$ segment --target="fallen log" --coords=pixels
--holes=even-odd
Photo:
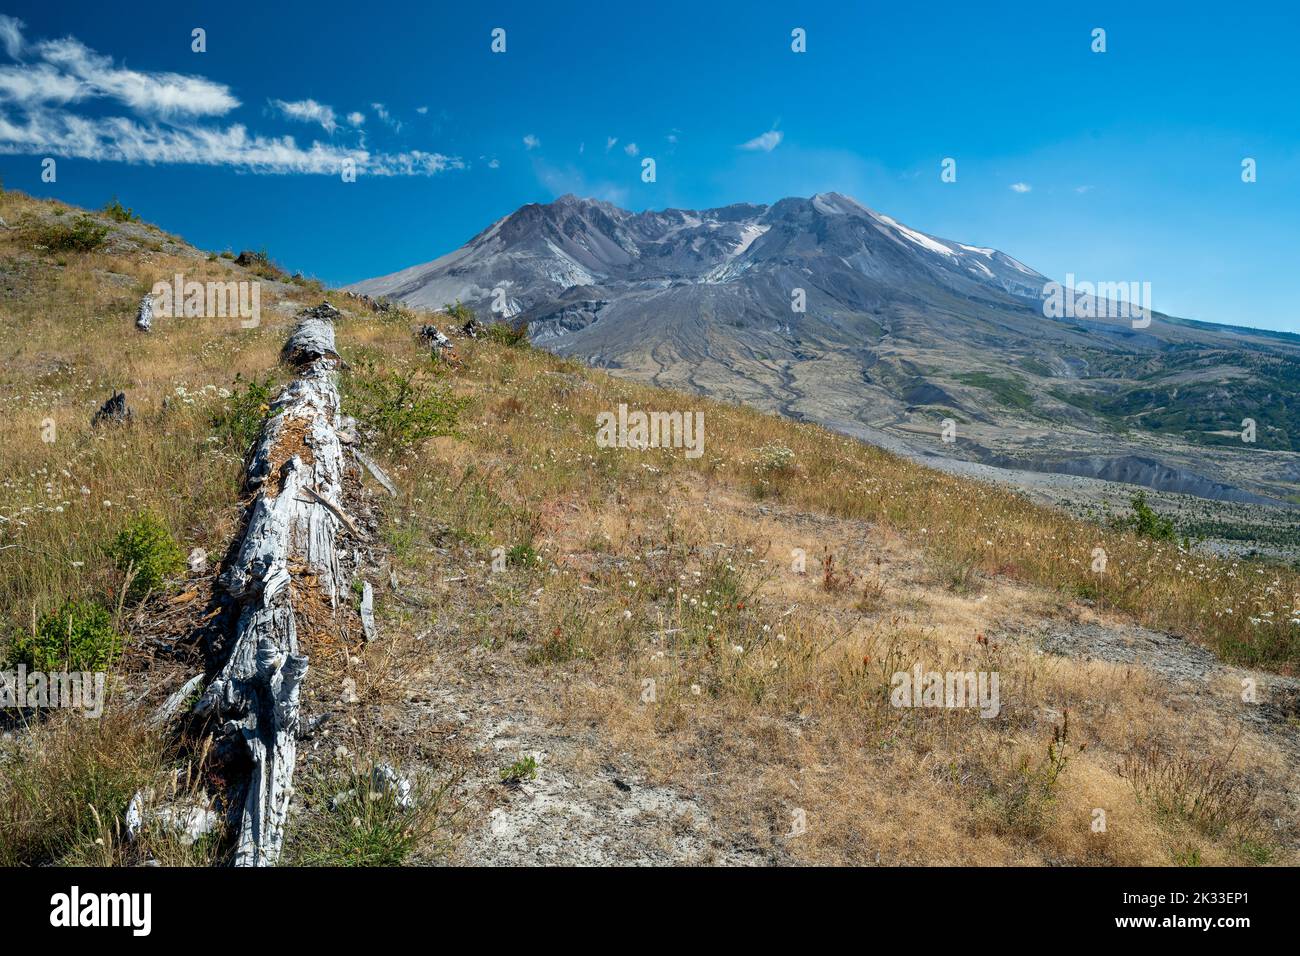
[[[234,862],[237,866],[273,865],[279,857],[291,798],[299,723],[299,694],[309,659],[299,652],[290,581],[294,574],[311,574],[315,584],[299,581],[297,588],[316,587],[335,608],[346,587],[335,542],[341,525],[344,461],[337,430],[340,400],[335,377],[340,360],[334,349],[333,308],[325,306],[303,313],[280,358],[299,373],[275,399],[246,471],[246,487],[255,494],[236,556],[224,576],[225,587],[238,606],[238,618],[230,657],[204,693],[197,712],[214,713],[225,721],[224,730],[243,739],[253,764],[239,823]]]
[[[152,294],[148,294],[142,298],[137,311],[136,326],[139,330],[146,332],[151,331],[152,322],[154,314],[154,309],[153,304],[154,300]]]

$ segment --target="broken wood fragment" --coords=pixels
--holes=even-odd
[[[133,412],[127,404],[124,392],[115,391],[111,397],[102,405],[92,418],[91,425],[95,427],[106,424],[117,424],[129,422],[133,416]]]
[[[364,581],[360,609],[360,615],[365,639],[368,643],[376,638],[376,630],[374,616],[374,598],[373,589],[369,581]]]
[[[391,496],[397,496],[397,489],[381,467],[368,456],[354,447],[353,451],[356,458],[385,490]]]

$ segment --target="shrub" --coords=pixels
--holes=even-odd
[[[784,445],[776,444],[771,444],[758,449],[755,468],[762,475],[786,474],[793,470],[796,458],[794,451]]]
[[[523,781],[535,779],[537,775],[537,763],[535,757],[531,755],[525,755],[500,772],[500,779],[502,783],[509,785],[517,785]]]
[[[461,325],[467,323],[475,318],[475,314],[471,308],[463,304],[458,299],[454,304],[444,304],[444,311],[452,320]]]
[[[1012,832],[1031,837],[1037,837],[1046,829],[1052,811],[1057,802],[1059,781],[1073,755],[1069,738],[1069,714],[1066,710],[1061,724],[1054,726],[1052,739],[1048,745],[1045,757],[1035,762],[1028,755],[1022,756],[1017,765],[1014,777],[998,795],[995,801],[999,806],[1002,824]]]
[[[494,323],[486,326],[484,334],[488,341],[509,347],[518,347],[528,344],[526,326],[517,326],[507,323]]]
[[[165,524],[151,512],[138,512],[119,534],[109,549],[109,554],[113,557],[118,568],[128,577],[126,586],[128,599],[138,601],[151,591],[160,589],[167,578],[179,574],[185,567],[184,555]]]
[[[1130,782],[1139,801],[1148,806],[1158,815],[1187,821],[1206,834],[1213,835],[1230,832],[1252,837],[1261,830],[1257,796],[1249,777],[1230,769],[1229,765],[1241,737],[1220,755],[1187,753],[1172,750],[1157,740],[1143,741],[1129,752],[1119,770]]]
[[[416,448],[429,438],[453,434],[460,413],[468,400],[454,396],[450,385],[434,376],[413,370],[378,369],[374,362],[366,360],[355,362],[347,381],[347,403],[349,411],[373,437],[380,448],[389,453]]]
[[[123,206],[115,196],[109,203],[105,205],[102,211],[109,218],[119,222],[140,222],[140,217],[134,213],[132,209]]]
[[[29,217],[18,224],[19,236],[34,247],[43,248],[51,253],[68,252],[90,252],[102,245],[110,229],[86,215],[80,215],[71,224],[47,222]]]
[[[242,451],[248,449],[257,437],[270,407],[272,384],[270,374],[261,380],[254,378],[246,380],[238,373],[232,385],[232,393],[212,416],[210,420],[216,434],[231,446]]]
[[[1162,541],[1172,541],[1176,538],[1173,519],[1159,515],[1149,506],[1145,492],[1139,491],[1131,497],[1132,515],[1117,520],[1113,523],[1118,529],[1131,531],[1141,537]]]
[[[121,650],[121,638],[113,629],[111,616],[108,610],[96,602],[69,601],[56,611],[46,614],[37,622],[34,633],[22,631],[13,636],[9,653],[9,665],[14,666],[22,664],[31,670],[48,672],[103,671]]]

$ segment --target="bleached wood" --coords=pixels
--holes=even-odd
[[[373,588],[369,581],[364,581],[360,609],[360,615],[362,623],[364,637],[367,642],[373,641],[377,635],[374,617],[374,599]]]
[[[150,719],[150,725],[156,727],[164,726],[168,723],[180,712],[183,705],[188,698],[202,686],[204,674],[200,673],[193,676],[167,698]]]
[[[357,459],[386,491],[391,496],[397,496],[397,490],[390,479],[380,466],[367,455],[354,447],[353,452]]]
[[[335,606],[346,588],[336,544],[341,524],[344,462],[337,431],[340,401],[335,379],[338,361],[328,307],[318,307],[305,314],[282,351],[282,359],[299,372],[274,401],[247,470],[246,484],[255,494],[235,559],[226,574],[226,588],[241,607],[232,648],[225,666],[206,691],[200,709],[226,717],[225,730],[242,737],[253,763],[239,826],[234,862],[240,866],[273,865],[279,857],[290,800],[299,726],[299,693],[309,662],[299,651],[289,583],[294,575],[312,574],[315,588]],[[300,579],[294,589],[314,586]]]
[[[154,311],[152,294],[148,294],[143,297],[139,305],[136,322],[137,328],[148,333],[151,329]]]

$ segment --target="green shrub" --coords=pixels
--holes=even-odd
[[[537,765],[536,758],[531,755],[525,755],[500,772],[500,779],[502,783],[509,785],[517,785],[524,781],[536,779],[537,773]]]
[[[18,224],[17,230],[21,238],[34,247],[39,247],[53,253],[64,252],[90,252],[102,245],[110,229],[86,215],[80,215],[70,224],[45,222],[37,218],[27,217]]]
[[[1132,515],[1114,521],[1115,526],[1122,530],[1129,530],[1141,537],[1162,541],[1173,541],[1175,537],[1175,527],[1172,519],[1160,515],[1149,506],[1145,492],[1139,491],[1131,497]]]
[[[453,434],[460,413],[469,402],[454,395],[450,385],[431,373],[412,370],[379,369],[372,360],[358,360],[353,365],[346,382],[346,403],[348,410],[373,437],[378,447],[385,452],[393,453],[416,448],[429,438]]]
[[[448,316],[458,324],[462,325],[474,319],[475,315],[472,309],[458,300],[452,304],[445,304],[443,310]]]
[[[117,222],[140,222],[140,217],[133,212],[133,210],[122,205],[115,196],[102,210],[105,215]]]
[[[223,401],[210,420],[217,435],[232,447],[242,452],[247,450],[258,436],[270,406],[272,386],[272,380],[269,374],[262,380],[255,378],[246,380],[238,373],[232,385],[232,394]]]
[[[522,325],[516,326],[509,323],[493,323],[485,327],[485,337],[492,342],[509,347],[518,347],[528,344],[526,327]]]
[[[133,601],[141,600],[150,591],[159,590],[168,578],[181,573],[185,567],[184,555],[167,526],[151,512],[138,512],[119,534],[108,550],[119,570],[128,575],[127,598]]]
[[[67,601],[61,608],[40,618],[33,634],[23,630],[14,635],[9,650],[9,666],[25,665],[29,670],[51,672],[92,671],[104,670],[121,650],[121,638],[113,629],[111,616],[108,610],[96,602]]]

